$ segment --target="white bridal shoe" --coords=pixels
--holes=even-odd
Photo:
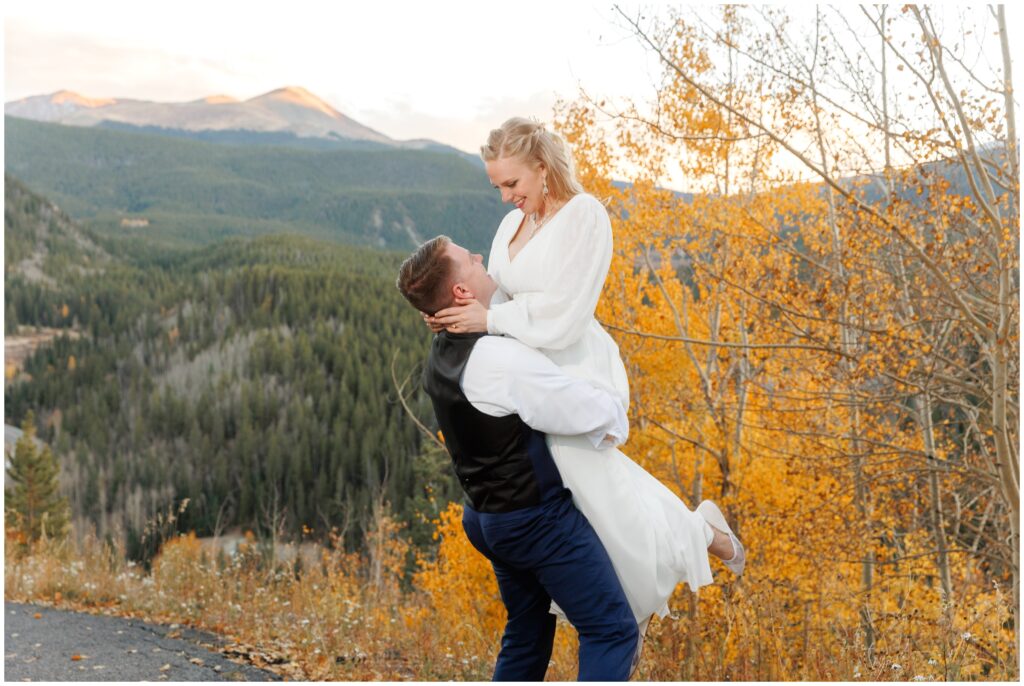
[[[697,512],[701,515],[708,524],[729,536],[734,549],[734,556],[728,560],[723,560],[724,564],[737,576],[741,575],[745,566],[746,558],[744,548],[727,523],[723,513],[713,501],[703,500],[697,508]]]

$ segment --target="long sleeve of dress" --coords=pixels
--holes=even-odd
[[[533,348],[561,350],[578,341],[591,322],[611,261],[612,249],[611,224],[604,206],[592,196],[584,195],[575,198],[560,211],[570,213],[556,225],[548,226],[552,234],[544,246],[546,267],[542,282],[536,290],[514,293],[510,301],[491,306],[488,313],[488,333],[511,335]]]

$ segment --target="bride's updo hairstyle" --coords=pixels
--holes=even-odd
[[[561,202],[585,191],[576,178],[570,150],[564,140],[555,133],[547,131],[541,123],[521,117],[514,117],[504,122],[500,127],[491,131],[485,145],[481,146],[481,158],[486,162],[504,158],[516,158],[535,168],[542,163],[547,170],[546,179],[550,196]]]

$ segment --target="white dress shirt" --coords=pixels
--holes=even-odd
[[[599,388],[587,381],[567,375],[545,355],[513,338],[490,335],[483,337],[476,343],[464,369],[461,384],[463,392],[474,407],[485,414],[496,417],[518,414],[527,425],[546,434],[584,436],[597,448],[611,448],[622,444],[628,438],[628,423],[622,403],[613,393]]]

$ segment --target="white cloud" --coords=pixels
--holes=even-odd
[[[361,110],[353,113],[354,118],[396,139],[428,138],[444,142],[462,150],[475,154],[491,129],[495,128],[508,118],[514,116],[532,117],[547,123],[551,121],[553,108],[558,96],[553,92],[538,92],[522,97],[514,96],[498,98],[494,97],[483,98],[477,107],[447,116],[424,114],[416,109],[413,103],[407,100],[390,102],[386,109],[371,109]]]

